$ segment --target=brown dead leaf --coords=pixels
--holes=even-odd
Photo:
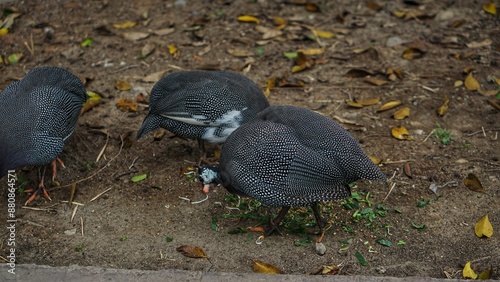
[[[481,193],[485,193],[485,192],[479,179],[473,173],[469,173],[467,177],[464,181],[465,186],[470,190],[473,191]]]
[[[122,34],[122,37],[127,40],[134,41],[136,41],[141,40],[146,38],[150,35],[149,33],[132,31],[130,32],[126,32]]]
[[[274,25],[279,26],[283,26],[287,24],[287,22],[284,18],[280,17],[274,17],[273,20]]]
[[[276,267],[276,266],[269,264],[256,260],[252,260],[253,264],[253,269],[255,273],[268,274],[283,274],[283,271]]]
[[[192,258],[207,258],[207,256],[203,250],[199,247],[194,245],[183,245],[181,246],[176,248],[176,250],[184,255],[184,256]]]
[[[391,129],[391,133],[394,138],[401,140],[411,140],[411,138],[408,131],[405,127],[401,126],[396,126],[398,127],[394,127]]]
[[[316,4],[315,3],[307,2],[305,5],[305,9],[310,12],[321,12],[321,11],[320,7]]]
[[[478,90],[478,94],[479,93],[484,96],[493,96],[499,93],[499,90],[498,89],[494,89],[488,90],[481,88],[479,88]]]
[[[406,163],[404,166],[404,169],[403,170],[406,176],[410,177],[408,178],[413,178],[412,172],[411,168],[410,163]]]
[[[493,98],[491,98],[487,100],[490,105],[499,111],[500,111],[500,104],[498,100],[499,99]]]
[[[160,36],[167,35],[171,34],[175,32],[175,28],[166,28],[164,29],[155,30],[152,32],[156,35]]]
[[[284,34],[283,33],[281,30],[275,28],[271,28],[259,25],[258,25],[254,27],[256,28],[255,29],[263,34],[262,37],[263,40],[266,40],[278,37]]]
[[[389,81],[379,79],[371,77],[368,77],[363,80],[363,81],[376,86],[381,86],[387,84]]]
[[[410,108],[408,107],[404,107],[400,109],[393,113],[393,118],[397,120],[401,120],[405,118],[410,116]]]
[[[154,131],[153,135],[153,139],[156,141],[158,141],[162,140],[165,135],[166,135],[167,131],[165,129],[161,128],[160,128],[155,131]]]
[[[482,41],[475,41],[467,43],[466,44],[467,47],[470,48],[478,48],[490,46],[493,43],[491,39],[488,38]]]
[[[149,43],[145,44],[141,50],[141,56],[142,58],[146,58],[149,55],[155,50],[156,46],[154,43],[148,42]]]
[[[378,3],[374,0],[368,0],[366,3],[368,8],[377,12],[381,10],[383,7],[384,6]]]
[[[123,98],[119,100],[116,105],[119,110],[126,112],[137,112],[138,110],[138,105],[136,101],[132,99],[127,98]]]
[[[386,111],[387,110],[392,109],[402,104],[400,101],[391,101],[382,105],[377,111],[378,112]]]
[[[261,226],[258,226],[254,227],[248,227],[247,229],[252,232],[262,233],[265,232],[264,228]]]
[[[425,52],[418,48],[412,48],[410,47],[405,50],[402,55],[402,58],[408,60],[418,59],[422,57],[425,53]]]
[[[252,51],[244,49],[227,49],[227,53],[233,56],[238,57],[246,57],[253,56],[254,54]]]
[[[334,275],[338,274],[340,270],[339,266],[335,265],[331,265],[327,266],[324,266],[322,271],[321,272],[322,275]]]
[[[167,71],[168,70],[164,70],[150,74],[146,76],[141,79],[144,82],[156,82],[160,80],[164,75]]]
[[[115,83],[115,88],[118,90],[123,91],[127,91],[131,89],[132,89],[132,87],[129,82],[121,80],[117,80]]]
[[[346,77],[355,78],[356,78],[364,77],[369,76],[374,74],[366,70],[360,69],[350,69],[345,75]]]
[[[448,109],[449,100],[448,95],[445,95],[445,97],[442,105],[440,105],[437,109],[437,113],[439,116],[443,116],[447,113]]]
[[[464,83],[466,88],[471,91],[475,91],[479,89],[480,87],[479,83],[473,76],[471,71],[467,76]]]

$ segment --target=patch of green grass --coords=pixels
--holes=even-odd
[[[76,252],[82,252],[84,247],[84,244],[82,243],[80,243],[75,249]]]
[[[440,124],[436,122],[437,127],[438,128],[434,129],[434,134],[435,138],[439,140],[443,145],[446,145],[450,143],[453,139],[451,135],[451,131],[446,129],[442,128]]]

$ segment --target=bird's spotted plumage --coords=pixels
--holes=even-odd
[[[253,81],[240,74],[227,71],[183,71],[173,73],[163,78],[155,84],[151,92],[149,112],[137,134],[138,138],[161,127],[166,129],[182,137],[207,141],[211,143],[223,143],[230,134],[239,126],[252,118],[259,112],[270,105],[269,104],[262,91]]]
[[[29,72],[24,78],[9,85],[0,95],[0,176],[6,175],[7,170],[27,165],[45,165],[55,160],[62,151],[66,140],[70,137],[75,127],[81,108],[87,97],[85,89],[79,78],[64,69],[55,67],[39,67]]]
[[[318,202],[339,200],[351,195],[348,184],[360,179],[375,180],[386,180],[385,176],[364,153],[354,138],[338,124],[328,118],[309,110],[290,106],[273,106],[264,110],[253,120],[241,126],[228,137],[222,149],[219,166],[215,169],[211,168],[200,168],[200,180],[206,184],[211,182],[222,184],[229,192],[254,198],[266,205],[275,207],[306,206],[315,206]]]

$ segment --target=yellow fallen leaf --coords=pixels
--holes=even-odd
[[[395,108],[396,107],[402,104],[401,103],[400,101],[391,101],[382,105],[377,111],[379,112],[384,111]]]
[[[273,23],[278,26],[286,25],[287,24],[286,20],[281,17],[276,17],[273,19]]]
[[[480,87],[479,83],[473,76],[471,71],[467,76],[464,83],[466,88],[471,91],[475,91],[479,89]]]
[[[90,91],[86,91],[89,97],[85,103],[84,104],[80,112],[80,114],[82,114],[88,111],[98,105],[99,105],[102,98],[100,95],[94,92]]]
[[[403,59],[410,60],[421,58],[425,53],[425,52],[417,48],[408,48],[403,52],[402,57]]]
[[[305,55],[319,55],[324,53],[324,49],[322,48],[313,48],[309,49],[302,49],[297,51],[297,52],[301,52]]]
[[[179,51],[175,45],[173,44],[169,44],[168,47],[169,54],[171,54],[174,58],[178,58],[179,56]]]
[[[8,34],[8,29],[4,28],[0,28],[0,36]]]
[[[409,107],[406,107],[402,108],[393,113],[393,118],[397,120],[401,120],[405,118],[410,116],[410,109]]]
[[[444,116],[448,110],[449,99],[447,95],[446,94],[442,105],[439,106],[436,111],[439,116]]]
[[[124,98],[123,98],[119,100],[116,105],[119,110],[126,112],[137,112],[138,110],[138,105],[136,101],[132,99]]]
[[[320,38],[329,39],[334,37],[334,34],[330,32],[326,31],[312,29],[311,31],[312,31],[314,35]]]
[[[484,236],[489,238],[490,237],[493,235],[493,228],[489,220],[488,215],[486,215],[478,221],[475,226],[474,230],[477,237],[482,237]]]
[[[485,270],[480,273],[477,279],[478,280],[490,280],[493,273],[493,269],[491,268],[486,270]]]
[[[306,65],[296,65],[292,67],[291,72],[294,73],[301,71],[305,69],[306,69]]]
[[[488,3],[483,6],[483,10],[488,13],[494,15],[496,15],[496,11],[495,2],[491,2],[489,3]]]
[[[455,88],[459,87],[463,85],[463,81],[461,80],[457,80],[454,82],[454,86]]]
[[[137,22],[131,21],[125,21],[127,22],[113,24],[113,27],[117,29],[122,29],[131,28],[137,25]]]
[[[468,261],[462,271],[463,277],[467,279],[468,278],[473,279],[475,280],[478,276],[472,269],[470,265],[471,263],[469,262]]]
[[[477,176],[472,173],[469,173],[467,177],[464,181],[465,186],[469,189],[476,192],[484,193],[484,190],[480,181],[477,177]]]
[[[251,22],[259,24],[257,23],[259,23],[259,19],[253,16],[247,15],[242,15],[237,18],[238,21],[243,22]]]
[[[411,138],[408,131],[405,127],[401,126],[397,126],[399,127],[394,127],[391,129],[391,133],[394,138],[401,140],[411,140]]]
[[[253,269],[255,273],[270,274],[283,274],[283,270],[282,272],[280,269],[273,265],[269,264],[256,260],[252,260],[253,264]]]
[[[127,91],[131,89],[132,87],[129,82],[121,80],[117,80],[115,83],[115,88],[121,91]]]
[[[376,165],[380,164],[382,161],[381,159],[374,156],[369,155],[368,157],[369,157],[372,162]]]
[[[356,99],[356,102],[364,106],[369,106],[377,104],[380,102],[380,97],[375,97],[377,98],[361,99]]]
[[[396,11],[392,13],[395,17],[399,18],[403,18],[406,14],[406,12],[404,11]]]
[[[346,104],[352,107],[357,108],[362,108],[363,106],[362,104],[356,101],[348,100],[346,100]]]
[[[478,93],[479,93],[484,96],[494,96],[498,94],[499,92],[499,90],[498,89],[494,89],[488,90],[481,88],[478,89]]]
[[[200,247],[193,245],[184,245],[177,248],[176,249],[177,251],[182,253],[185,256],[192,258],[207,258],[207,256],[204,251]]]

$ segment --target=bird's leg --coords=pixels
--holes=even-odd
[[[38,194],[42,193],[44,197],[50,201],[52,201],[46,189],[45,190],[44,179],[46,170],[46,166],[43,166],[43,171],[41,174],[39,170],[39,173],[40,181],[37,189],[35,191],[34,189],[26,190],[25,192],[29,193],[33,193],[32,194],[29,199],[25,202],[25,205],[27,205],[33,201],[36,197]]]
[[[321,234],[317,241],[318,243],[321,242],[323,237],[325,233],[324,227],[326,226],[327,221],[322,217],[318,208],[318,203],[314,203],[310,206],[313,211],[316,221],[317,224],[320,229],[320,232]]]
[[[207,158],[207,156],[205,148],[205,144],[203,140],[202,139],[198,139],[198,145],[199,149],[200,157],[198,164],[199,165],[206,164],[208,163]]]
[[[66,168],[62,160],[58,157],[51,163],[52,171],[53,169],[52,176],[52,182],[55,182],[55,179],[57,171],[57,162],[64,168]]]
[[[277,232],[281,235],[283,234],[279,228],[280,221],[281,222],[287,213],[290,208],[289,206],[285,206],[283,207],[282,207],[276,218],[272,219],[272,217],[271,217],[269,226],[265,229],[265,235],[266,237],[269,236],[276,231]]]

